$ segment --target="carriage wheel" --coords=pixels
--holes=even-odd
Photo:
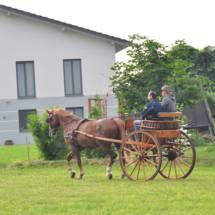
[[[141,131],[135,131],[128,134],[122,143],[120,150],[120,162],[122,169],[125,174],[130,180],[145,181],[152,179],[156,176],[160,168],[161,164],[161,150],[160,145],[155,137],[151,134],[145,131],[139,130]],[[154,158],[156,158],[156,162],[154,162]],[[139,142],[138,138],[140,138]],[[127,154],[129,153],[130,155]]]
[[[189,137],[188,135],[181,131],[180,132],[179,137],[175,138],[167,138],[165,142],[161,145],[162,157],[162,164],[159,173],[165,178],[174,179],[178,179],[185,178],[191,173],[193,169],[195,164],[196,154],[194,145],[192,141]],[[176,143],[181,145],[167,147],[166,148],[167,144],[171,145],[171,143]]]

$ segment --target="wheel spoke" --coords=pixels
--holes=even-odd
[[[164,161],[169,158],[165,157],[165,158],[161,160]]]
[[[141,153],[143,149],[143,144],[145,141],[145,139],[146,135],[142,135],[144,134],[142,132],[141,143],[142,143],[141,146]]]
[[[174,159],[174,165],[176,178],[177,180],[177,174],[176,163]]]
[[[168,177],[170,176],[171,169],[172,165],[172,161],[171,160],[170,167]]]
[[[169,161],[168,161],[161,171],[162,173],[168,164],[169,162]]]
[[[154,146],[147,151],[146,154],[150,151],[156,147],[156,145]]]
[[[138,134],[134,135],[135,139],[135,143],[136,141],[138,143],[137,135]],[[138,153],[140,152],[139,145],[139,144],[138,145],[137,143]]]
[[[147,163],[147,162],[144,161],[144,163],[150,171],[153,175],[153,173],[152,170],[150,168]]]
[[[125,168],[126,168],[137,161],[139,158],[137,158],[137,159],[125,166]]]
[[[191,149],[191,147],[189,147],[187,148],[181,151],[184,151],[182,152],[189,150],[187,149]]]
[[[136,158],[136,155],[135,157],[129,156],[125,156],[127,157],[120,157],[123,158]]]
[[[180,149],[186,140],[185,138],[184,140],[181,144],[181,147],[180,145],[178,149]]]
[[[133,154],[138,155],[138,153],[136,153],[129,149],[125,147],[123,149],[132,153]]]
[[[144,178],[146,181],[146,176],[145,172],[144,163],[141,161],[143,169],[144,174]]]
[[[185,175],[185,174],[180,164],[179,163],[177,158],[176,157],[176,161],[183,174]]]
[[[141,167],[141,162],[139,162],[139,165],[137,175],[137,181],[139,177],[140,165]]]
[[[159,155],[157,154],[155,155],[147,155],[147,157],[159,157]]]
[[[134,147],[132,140],[129,140],[130,143],[138,154],[139,154],[139,150],[138,152],[135,146]]]
[[[184,158],[193,158],[193,156],[184,156]]]
[[[158,164],[153,162],[150,160],[146,158],[144,159],[146,160],[154,165],[158,166]]]
[[[137,166],[140,161],[138,159],[138,161],[130,174],[130,177],[132,175]]]
[[[151,138],[150,136],[149,138],[144,149],[142,153],[144,153],[149,143],[149,141]]]
[[[191,166],[179,158],[177,159],[182,162],[184,164],[189,167],[191,167]]]

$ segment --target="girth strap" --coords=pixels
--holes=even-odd
[[[64,135],[64,138],[71,139],[75,138],[77,134],[76,133],[75,131],[78,130],[79,126],[86,121],[90,121],[86,118],[82,118],[77,124],[71,133],[71,135]]]

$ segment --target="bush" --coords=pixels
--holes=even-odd
[[[62,128],[58,130],[55,136],[51,138],[48,134],[49,130],[49,124],[45,121],[48,117],[48,113],[44,112],[41,117],[37,109],[36,114],[29,115],[29,119],[30,123],[28,125],[29,131],[31,132],[34,142],[35,140],[36,145],[40,152],[40,157],[46,160],[55,160],[64,159],[66,158],[66,154],[69,152],[69,148],[66,144],[64,140],[64,132]]]
[[[198,137],[198,143],[197,141],[197,137],[195,135],[191,134],[190,137],[193,142],[195,146],[204,146],[208,144],[205,142],[203,137]]]

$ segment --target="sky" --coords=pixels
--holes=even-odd
[[[176,40],[184,39],[187,44],[199,49],[201,49],[208,45],[215,46],[215,11],[214,13],[215,4],[215,0],[141,0],[0,0],[0,4],[8,6],[54,19],[106,34],[124,39],[129,39],[128,35],[138,34],[144,36],[146,36],[162,44],[171,46]],[[116,61],[122,61],[126,62],[128,59],[125,50],[116,54]]]

